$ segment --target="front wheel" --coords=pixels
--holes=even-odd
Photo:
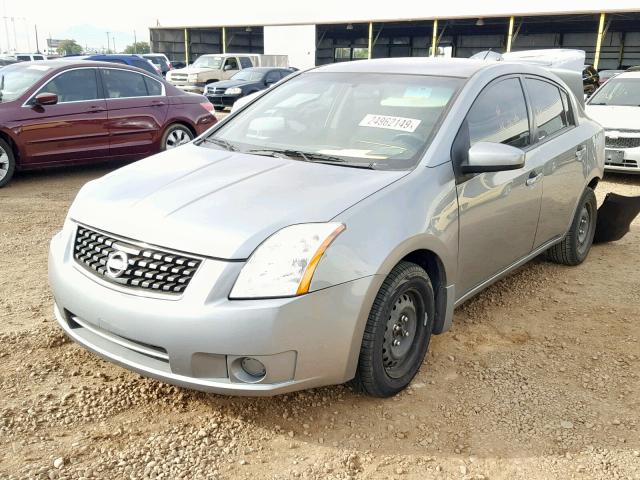
[[[376,297],[365,328],[356,374],[352,384],[356,390],[377,397],[388,397],[396,394],[407,387],[418,371],[423,361],[428,348],[435,316],[435,305],[432,284],[426,271],[416,264],[401,261],[391,272],[385,280]]]
[[[161,146],[162,150],[169,150],[185,144],[191,142],[194,137],[193,133],[185,126],[180,124],[173,124],[167,128],[163,136]]]
[[[548,249],[546,253],[547,259],[556,263],[572,266],[578,265],[586,259],[592,245],[597,221],[597,203],[594,191],[590,188],[586,188],[580,200],[573,220],[569,230],[562,241]]]
[[[4,140],[0,139],[0,188],[5,186],[10,181],[13,176],[15,169],[15,157],[13,151],[10,146]]]

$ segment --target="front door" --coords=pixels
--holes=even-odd
[[[98,88],[97,75],[95,68],[80,68],[62,72],[45,84],[34,96],[40,93],[55,93],[58,97],[58,103],[54,105],[40,106],[34,103],[33,98],[22,107],[16,121],[21,125],[18,132],[24,146],[22,162],[26,165],[46,165],[62,162],[79,161],[107,157],[109,153],[109,134],[107,126],[107,117],[106,104]]]
[[[233,57],[228,57],[225,61],[223,68],[223,74],[222,76],[223,80],[229,79],[239,71],[239,67],[238,63],[237,58]]]
[[[108,126],[111,137],[110,150],[112,156],[139,157],[155,153],[159,150],[159,143],[169,106],[162,84],[149,76],[128,70],[112,68],[102,68],[101,71],[108,111]]]
[[[459,175],[457,189],[459,208],[459,283],[456,289],[461,297],[531,252],[538,222],[542,193],[542,164],[531,159],[527,153],[524,167],[519,170],[491,172],[463,176]],[[530,120],[520,79],[516,77],[510,77],[492,83],[482,91],[471,108],[456,140],[457,144],[463,137],[466,149],[481,141],[507,144],[527,151],[531,143],[531,133]]]

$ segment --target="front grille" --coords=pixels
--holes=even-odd
[[[171,76],[171,80],[174,81],[186,81],[188,77],[188,75],[184,74],[172,74]]]
[[[181,294],[188,285],[201,263],[200,259],[137,244],[134,242],[121,240],[83,226],[79,225],[77,229],[74,245],[74,258],[81,265],[105,281],[125,287],[171,294]],[[126,266],[122,264],[116,268],[107,268],[107,263],[111,254],[118,252],[125,254],[118,255],[120,262],[126,259]]]
[[[207,93],[211,95],[220,95],[225,93],[226,88],[220,87],[210,87],[207,89]]]
[[[624,137],[612,138],[606,137],[606,147],[611,148],[635,148],[640,147],[640,137]]]
[[[638,162],[634,160],[627,159],[623,159],[621,163],[617,162],[607,161],[606,160],[605,165],[632,168],[638,168]]]

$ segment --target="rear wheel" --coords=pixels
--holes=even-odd
[[[167,128],[162,139],[162,150],[169,150],[190,142],[194,137],[193,133],[185,126],[180,124],[174,124]]]
[[[433,326],[435,312],[434,293],[428,274],[418,265],[407,262],[400,262],[391,272],[384,282],[374,302],[365,330],[355,379],[351,382],[355,389],[372,396],[385,397],[395,395],[407,386],[418,372],[427,351]]]
[[[584,261],[588,254],[592,245],[597,221],[597,203],[594,191],[588,187],[583,194],[577,209],[570,228],[562,242],[558,243],[547,250],[546,255],[549,260],[557,263],[572,266],[578,265]]]
[[[2,187],[9,183],[9,182],[13,176],[15,169],[15,157],[12,149],[8,143],[0,138],[0,187]]]

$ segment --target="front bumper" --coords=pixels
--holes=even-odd
[[[209,94],[205,92],[207,99],[216,107],[232,107],[236,100],[242,96],[240,94],[234,95],[217,95]]]
[[[205,259],[182,296],[175,298],[152,298],[139,291],[128,291],[116,286],[109,286],[77,264],[72,256],[75,227],[68,225],[52,239],[49,257],[49,280],[55,299],[55,316],[67,335],[86,348],[106,359],[143,375],[180,386],[223,394],[244,395],[271,395],[348,381],[354,376],[363,332],[373,299],[382,281],[378,276],[367,277],[294,298],[232,301],[226,297],[244,263]],[[240,360],[246,356],[256,358],[265,365],[267,374],[262,380],[249,377],[240,369]]]
[[[605,147],[605,171],[628,173],[636,173],[640,174],[640,147],[632,148],[617,148]]]
[[[187,92],[192,93],[203,94],[205,89],[206,83],[189,83],[176,81],[174,84],[174,81],[170,81],[171,84],[180,89]]]

